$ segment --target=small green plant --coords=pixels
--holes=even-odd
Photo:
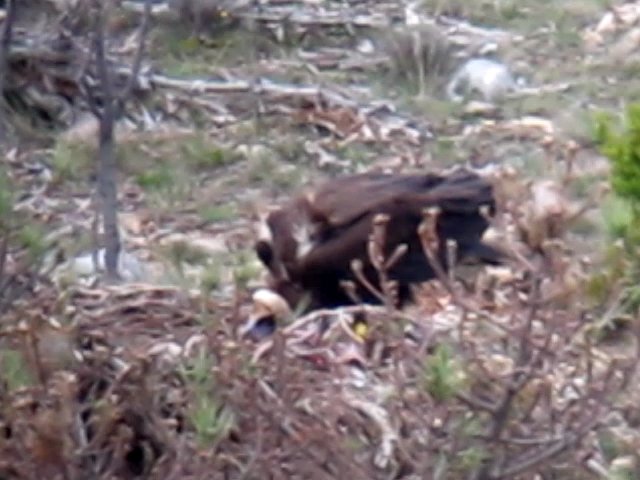
[[[8,176],[4,170],[0,167],[0,227],[4,227],[4,223],[8,218],[12,210],[13,206],[13,197],[12,193],[10,180]]]
[[[27,250],[30,260],[33,262],[40,260],[45,253],[47,248],[47,245],[44,239],[44,232],[41,226],[31,223],[23,226],[18,233],[18,243]]]
[[[610,160],[612,166],[611,177],[611,186],[615,197],[607,202],[604,207],[604,212],[609,233],[615,238],[621,238],[631,254],[640,243],[640,104],[631,104],[627,108],[622,126],[617,128],[611,115],[604,113],[596,114],[594,132],[595,140],[603,154]]]
[[[207,267],[203,273],[201,277],[201,288],[203,292],[207,294],[218,289],[221,285],[222,281],[222,276],[221,267],[217,264],[212,264]]]
[[[41,225],[24,218],[16,213],[13,208],[13,193],[9,177],[4,170],[0,169],[0,238],[6,237],[11,245],[26,250],[30,262],[34,263],[41,260],[47,249],[47,243],[45,240],[45,233]]]
[[[618,312],[620,316],[640,308],[640,291],[637,286],[640,276],[640,262],[637,254],[640,247],[640,104],[632,104],[627,107],[622,122],[616,122],[610,114],[600,113],[595,118],[593,133],[596,142],[602,152],[609,160],[612,166],[610,180],[613,195],[603,205],[602,210],[607,233],[616,243],[605,252],[605,268],[602,274],[594,278],[588,287],[594,298],[606,296],[606,292],[614,290],[613,285],[621,286],[623,293],[617,301],[619,305]]]
[[[466,472],[476,471],[481,466],[483,462],[490,458],[490,454],[481,448],[475,447],[470,447],[457,453],[458,467],[462,470]]]
[[[196,357],[192,359],[183,366],[181,373],[193,396],[189,412],[189,419],[196,433],[197,439],[201,447],[209,447],[225,437],[235,424],[235,414],[220,400],[216,394],[215,382],[213,376],[213,360],[205,350],[201,349]]]
[[[87,144],[74,144],[70,142],[63,141],[59,141],[56,145],[51,158],[55,181],[62,182],[76,180],[83,178],[88,172],[92,164],[94,148]]]
[[[454,62],[452,45],[445,33],[439,28],[429,24],[425,24],[408,29],[390,31],[383,39],[383,49],[390,59],[389,66],[385,81],[389,86],[402,87],[412,95],[418,93],[421,98],[433,91],[452,68]]]
[[[234,260],[233,277],[236,285],[241,288],[245,288],[251,280],[257,278],[261,270],[255,259],[255,257],[251,251],[241,250],[235,256]]]
[[[196,170],[202,170],[219,168],[232,163],[239,159],[240,155],[215,143],[205,135],[197,135],[181,143],[180,150],[183,159],[190,167]]]
[[[136,177],[136,183],[145,190],[160,190],[169,188],[174,183],[174,176],[170,169],[166,165],[139,173]]]
[[[207,263],[206,262],[209,256],[206,251],[183,240],[179,240],[172,243],[166,247],[165,252],[166,257],[173,266],[178,270],[182,270],[183,263],[195,265]]]
[[[0,377],[6,384],[9,391],[13,391],[20,388],[32,385],[34,380],[27,366],[23,355],[18,351],[10,349],[5,349],[0,351]]]
[[[640,208],[640,104],[630,104],[627,109],[624,124],[621,131],[614,131],[612,116],[605,114],[596,115],[595,130],[595,139],[604,155],[608,157],[612,164],[612,172],[611,183],[616,194],[630,202],[636,216]]]
[[[461,367],[454,358],[450,347],[444,344],[437,347],[435,352],[427,358],[424,366],[423,377],[427,391],[431,394],[436,401],[440,402],[444,402],[455,396],[462,386],[463,378]]]

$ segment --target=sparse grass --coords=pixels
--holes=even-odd
[[[280,139],[279,139],[273,147],[274,150],[283,161],[293,163],[300,164],[302,160],[307,156],[307,154],[304,148],[304,139],[297,135],[290,135]]]
[[[490,458],[490,454],[479,447],[470,447],[461,451],[456,456],[459,463],[456,467],[465,472],[474,471],[480,467],[484,461]]]
[[[204,205],[199,208],[199,215],[204,221],[213,223],[231,220],[237,216],[237,206],[233,203],[223,203],[225,204],[213,205]]]
[[[242,29],[229,29],[209,38],[201,40],[192,35],[193,31],[185,25],[154,32],[151,55],[155,61],[167,74],[179,77],[207,75],[214,74],[217,69],[224,67],[242,67],[258,59],[261,54],[267,53],[271,56],[283,55],[286,51],[285,45],[277,45],[268,38],[253,31]]]
[[[40,260],[45,253],[47,248],[47,244],[44,240],[45,236],[45,231],[43,226],[35,223],[26,223],[17,233],[17,244],[27,251],[30,261],[33,262]]]
[[[154,190],[159,191],[170,188],[175,181],[174,174],[175,172],[171,171],[168,166],[163,165],[153,169],[147,170],[136,175],[136,183],[144,189],[147,190]]]
[[[433,25],[411,26],[401,30],[393,29],[384,36],[383,49],[390,60],[390,67],[386,73],[384,82],[387,86],[392,85],[414,94],[432,91],[442,82],[442,77],[450,72],[454,66],[452,45],[443,31]]]
[[[339,160],[343,160],[348,162],[355,170],[358,166],[371,164],[376,159],[378,155],[374,149],[362,144],[355,143],[351,143],[344,146],[337,147],[334,153]]]
[[[201,281],[201,287],[205,295],[220,288],[223,280],[222,275],[222,268],[218,263],[214,263],[207,266],[202,274]]]
[[[187,201],[192,200],[194,194],[197,190],[201,175],[223,168],[239,160],[241,156],[211,141],[208,136],[196,133],[176,141],[169,139],[158,141],[148,140],[151,145],[144,148],[139,144],[128,144],[122,157],[124,161],[123,169],[130,175],[134,176],[136,183],[142,187],[147,193],[147,199],[156,210],[162,210],[183,205]],[[150,158],[146,150],[152,147],[155,158]]]
[[[454,156],[456,151],[456,143],[453,139],[444,137],[437,137],[435,141],[433,150],[436,158],[448,158]]]
[[[634,216],[631,204],[626,200],[614,195],[610,195],[602,204],[602,216],[605,223],[606,231],[612,240],[628,238],[632,234],[632,229],[634,229]]]
[[[177,170],[185,170],[191,173],[197,173],[204,170],[221,168],[236,161],[241,157],[222,146],[215,140],[205,133],[195,131],[192,133],[183,135],[178,138],[167,137],[155,139],[152,135],[147,138],[143,135],[135,141],[125,144],[121,160],[123,169],[130,174],[144,173],[150,168],[162,166],[169,166]],[[149,151],[153,151],[153,159],[149,155]]]
[[[22,215],[17,213],[14,209],[14,190],[9,177],[3,168],[0,165],[0,239],[6,236],[11,246],[25,250],[30,263],[34,263],[42,259],[48,246],[45,241],[46,231],[44,225]]]
[[[88,144],[82,143],[73,143],[60,140],[56,143],[51,159],[54,177],[54,181],[61,182],[87,181],[89,174],[93,169],[93,159],[95,155],[95,149]]]
[[[557,95],[549,94],[551,95],[538,95],[526,96],[511,102],[504,102],[502,106],[504,114],[508,117],[516,117],[526,115],[535,115],[545,117],[547,117],[556,111],[559,99]]]
[[[159,249],[158,254],[168,265],[167,276],[166,280],[189,288],[198,288],[207,293],[217,290],[224,286],[232,284],[239,288],[245,288],[253,281],[257,279],[263,270],[252,249],[243,249],[227,253],[212,254],[185,241],[176,241]]]
[[[147,197],[148,204],[157,212],[169,212],[173,210],[179,209],[193,199],[195,184],[195,180],[186,172],[176,169],[170,183],[166,185],[159,185],[158,188],[148,190]]]
[[[300,169],[293,165],[287,164],[282,164],[272,157],[264,157],[251,159],[249,163],[248,182],[268,187],[275,187],[282,190],[289,190],[299,185],[302,181],[303,177],[303,173]]]
[[[175,241],[163,249],[164,255],[177,270],[181,270],[183,264],[201,265],[206,263],[210,255],[204,250],[194,246],[185,241]]]
[[[467,18],[473,14],[477,14],[481,2],[468,2],[464,0],[423,0],[420,5],[424,11],[435,16],[440,15],[445,15],[455,17],[460,17]]]
[[[214,169],[222,167],[238,161],[242,156],[217,144],[205,135],[195,135],[190,139],[180,143],[178,152],[184,164],[192,169],[197,171],[209,169]]]
[[[246,288],[250,281],[256,279],[259,275],[261,271],[261,267],[256,259],[255,254],[252,250],[241,250],[236,252],[233,258],[233,276],[235,284],[240,288]]]
[[[445,100],[442,96],[442,91],[432,93],[434,94],[421,97],[417,97],[413,94],[406,93],[397,95],[396,99],[401,106],[416,115],[425,116],[434,127],[436,129],[443,124],[458,118],[458,115],[462,113],[462,106]]]
[[[124,175],[133,175],[140,186],[150,190],[159,190],[169,188],[182,173],[188,176],[204,171],[222,168],[239,160],[241,156],[226,148],[204,133],[195,132],[187,135],[181,135],[177,138],[169,136],[157,136],[152,133],[140,133],[129,139],[123,139],[119,144],[116,152],[119,168]],[[51,160],[57,181],[68,182],[86,181],[93,170],[93,161],[96,153],[94,148],[88,144],[59,141],[54,149]]]

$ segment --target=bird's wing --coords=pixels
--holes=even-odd
[[[447,238],[457,239],[465,248],[473,246],[478,242],[487,226],[487,221],[477,211],[483,205],[494,207],[493,192],[490,184],[473,172],[461,170],[444,177],[429,175],[393,175],[367,174],[340,179],[316,189],[314,198],[308,198],[309,205],[318,215],[317,221],[324,230],[324,235],[306,255],[299,259],[298,268],[307,273],[329,269],[344,270],[347,261],[366,255],[366,243],[372,230],[372,221],[377,213],[388,214],[390,221],[386,233],[387,245],[394,246],[400,243],[416,241],[417,227],[422,218],[424,208],[435,205],[439,206],[442,212],[439,222],[439,232]]]
[[[412,193],[425,192],[439,184],[443,179],[436,175],[395,175],[375,173],[367,173],[337,179],[327,182],[315,189],[310,190],[305,194],[313,215],[317,221],[326,223],[326,227],[339,227],[348,225],[371,213],[376,213],[397,197]]]

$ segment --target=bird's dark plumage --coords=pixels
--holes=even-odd
[[[365,275],[374,285],[378,286],[377,275],[369,259],[367,246],[374,218],[379,214],[386,214],[389,220],[386,231],[385,255],[390,255],[399,244],[406,244],[407,250],[390,272],[390,278],[399,282],[400,303],[410,300],[410,284],[431,280],[436,275],[423,251],[418,233],[425,209],[436,206],[441,209],[436,228],[440,240],[439,255],[441,264],[446,268],[446,238],[457,241],[459,259],[473,256],[484,262],[497,263],[501,255],[495,249],[482,243],[481,239],[488,226],[488,221],[480,212],[480,207],[487,206],[490,213],[496,209],[491,184],[472,171],[460,169],[446,175],[428,174],[391,174],[371,173],[348,176],[332,180],[298,195],[278,210],[272,211],[267,217],[263,236],[255,245],[257,255],[270,272],[274,287],[294,308],[304,293],[309,294],[312,308],[331,307],[353,303],[340,284],[343,280],[355,281],[358,286],[358,296],[367,303],[378,303],[377,298],[355,280],[351,265],[356,258],[363,262]]]

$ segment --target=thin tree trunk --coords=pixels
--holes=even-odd
[[[105,267],[108,280],[113,281],[119,279],[118,268],[118,259],[121,247],[118,228],[117,207],[117,185],[116,181],[117,171],[115,153],[114,124],[114,102],[110,101],[104,107],[103,114],[100,124],[100,131],[98,161],[99,161],[98,184],[100,203],[102,210],[104,239],[105,243]]]
[[[98,0],[95,4],[97,17],[94,44],[98,74],[102,91],[103,106],[99,119],[98,182],[99,206],[102,212],[105,254],[106,281],[116,282],[119,278],[118,260],[121,247],[118,228],[117,209],[117,186],[116,179],[117,173],[115,153],[114,125],[117,113],[117,100],[114,92],[110,68],[106,57],[105,24],[105,5]]]
[[[99,120],[98,183],[98,207],[102,215],[104,236],[106,280],[111,283],[119,280],[118,263],[121,247],[118,227],[117,178],[117,169],[115,153],[115,123],[122,113],[125,102],[131,93],[141,66],[145,48],[145,39],[149,30],[151,0],[145,0],[145,8],[140,33],[139,44],[134,60],[131,76],[125,87],[116,94],[114,88],[112,74],[112,68],[108,63],[106,50],[105,27],[106,6],[102,0],[94,0],[93,4],[95,15],[95,27],[93,45],[95,56],[97,73],[99,78],[102,96],[101,109],[96,101],[88,97],[93,112]]]

